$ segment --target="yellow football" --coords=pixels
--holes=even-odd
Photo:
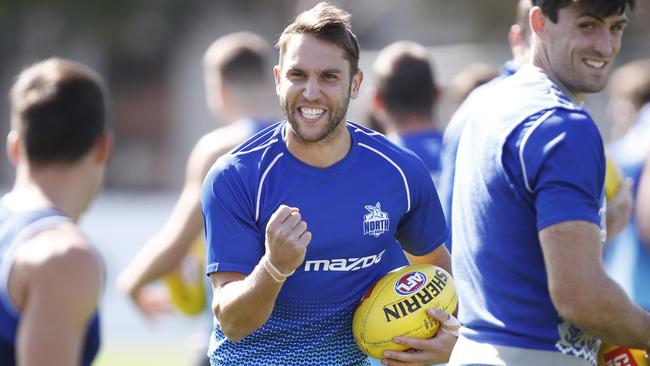
[[[374,358],[381,358],[384,350],[404,351],[408,347],[391,342],[395,336],[405,336],[423,339],[431,338],[435,335],[440,324],[425,312],[431,308],[437,308],[452,314],[456,309],[457,303],[457,296],[453,280],[449,273],[439,267],[428,264],[420,264],[401,267],[388,273],[373,285],[363,297],[354,313],[352,324],[353,333],[356,343],[364,353]]]
[[[193,316],[200,314],[206,306],[205,284],[206,278],[204,274],[205,261],[204,246],[202,239],[199,236],[191,245],[190,249],[177,268],[162,278],[168,290],[171,302],[176,308],[186,315]]]
[[[625,347],[621,347],[609,344],[602,344],[598,354],[598,366],[617,366],[621,365],[630,366],[648,366],[648,361],[644,350],[634,349],[630,349]]]
[[[606,155],[606,167],[605,186],[605,190],[606,200],[610,200],[617,192],[620,186],[623,181],[622,175],[619,169],[610,157]]]

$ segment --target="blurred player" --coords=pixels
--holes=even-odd
[[[373,100],[374,114],[386,129],[387,136],[396,143],[414,152],[423,160],[436,184],[440,173],[440,153],[442,141],[442,133],[438,127],[436,117],[437,113],[435,109],[439,94],[439,90],[435,80],[434,72],[426,48],[416,43],[405,41],[401,41],[392,44],[380,51],[374,64],[375,84],[375,92]]]
[[[203,136],[197,143],[188,160],[184,187],[165,225],[145,245],[122,273],[118,285],[126,292],[145,315],[151,317],[166,309],[166,303],[160,304],[159,297],[145,286],[171,273],[179,267],[183,259],[203,260],[202,255],[186,257],[196,239],[201,236],[203,225],[200,204],[201,185],[209,169],[218,158],[249,137],[270,124],[275,113],[273,90],[271,46],[258,35],[248,32],[239,32],[225,35],[214,42],[206,51],[203,61],[207,103],[215,118],[225,120],[225,125]],[[178,277],[176,287],[172,287],[173,291],[187,291],[180,296],[182,301],[189,302],[193,312],[206,306],[201,291],[205,280],[202,263],[192,263],[199,273],[184,276],[200,283],[182,283],[184,277]],[[183,286],[196,289],[200,291],[188,291]],[[200,362],[208,363],[203,355]]]
[[[513,58],[504,64],[500,75],[489,82],[475,89],[456,110],[444,131],[441,158],[441,173],[438,187],[442,205],[448,226],[452,232],[446,244],[453,250],[453,228],[451,224],[452,210],[452,201],[456,163],[456,156],[461,134],[465,126],[476,101],[480,101],[483,95],[488,95],[494,86],[504,79],[512,75],[524,64],[528,62],[530,49],[530,30],[528,24],[528,13],[531,6],[530,0],[520,0],[517,2],[516,21],[510,28],[508,38]]]
[[[646,157],[642,175],[639,181],[639,185],[637,197],[637,202],[636,213],[638,222],[640,238],[647,244],[643,249],[647,252],[650,252],[650,233],[650,155]]]
[[[451,80],[448,87],[448,93],[449,93],[453,110],[456,110],[462,103],[474,90],[491,81],[502,76],[501,73],[503,71],[491,65],[479,62],[476,62],[469,65],[457,73]]]
[[[164,228],[151,238],[120,276],[120,286],[127,292],[146,315],[155,315],[157,307],[147,308],[146,292],[143,287],[175,269],[187,253],[194,240],[201,235],[203,225],[200,207],[200,188],[208,170],[217,159],[250,136],[269,124],[273,113],[267,100],[274,100],[271,74],[267,68],[270,64],[270,46],[258,36],[247,32],[228,34],[214,42],[207,51],[204,57],[204,67],[206,87],[207,103],[216,118],[221,117],[226,121],[225,126],[218,128],[202,137],[197,143],[190,156],[187,165],[185,186]]]
[[[513,75],[502,81],[472,109],[458,147],[452,216],[454,239],[453,265],[460,301],[459,316],[463,326],[449,364],[516,365],[594,365],[600,340],[633,348],[650,348],[650,314],[631,302],[619,286],[605,274],[601,261],[602,245],[606,237],[604,184],[605,164],[603,144],[597,127],[582,105],[586,94],[603,90],[610,69],[620,48],[623,31],[627,22],[625,10],[634,6],[634,1],[590,0],[573,1],[553,0],[535,0],[529,16],[532,33],[531,64],[523,66]]]
[[[618,131],[625,131],[625,134],[608,145],[609,156],[621,170],[622,174],[634,183],[635,202],[638,210],[647,205],[641,194],[640,179],[644,172],[647,158],[650,153],[650,87],[650,58],[627,63],[615,71],[610,82],[611,98],[607,108],[612,116],[620,116],[616,124]],[[650,311],[650,242],[643,240],[638,231],[643,224],[635,215],[626,229],[611,239],[605,249],[604,261],[609,274],[618,281],[634,301],[646,309]]]
[[[111,153],[111,140],[109,136],[105,86],[99,75],[81,64],[63,59],[51,58],[24,69],[11,89],[11,130],[7,138],[7,153],[16,168],[16,177],[12,190],[2,197],[0,209],[0,365],[90,365],[98,352],[100,339],[98,304],[104,281],[104,269],[98,254],[76,224],[100,188],[106,163]]]
[[[417,156],[391,143],[376,132],[345,120],[349,102],[358,96],[363,74],[358,68],[359,47],[350,25],[348,13],[326,3],[321,3],[299,15],[283,32],[278,42],[280,60],[275,69],[276,91],[287,119],[258,134],[218,161],[204,182],[202,201],[208,246],[208,270],[213,286],[213,309],[216,321],[209,351],[211,365],[365,365],[367,361],[352,339],[351,318],[356,305],[369,286],[386,273],[398,243],[418,260],[449,269],[449,254],[443,244],[447,231],[435,189],[426,167]],[[435,338],[426,341],[403,338],[396,340],[420,352],[386,352],[384,362],[397,365],[400,361],[431,363],[446,361],[456,337],[440,331]],[[439,320],[447,320],[446,314],[435,313]]]

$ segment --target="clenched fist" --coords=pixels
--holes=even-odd
[[[298,208],[280,205],[271,217],[266,228],[266,239],[265,243],[266,251],[266,255],[273,265],[283,273],[289,273],[293,271],[303,262],[306,252],[307,247],[311,239],[311,234],[307,229],[307,223],[302,219]]]

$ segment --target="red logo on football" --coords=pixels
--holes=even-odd
[[[410,295],[417,292],[421,289],[426,285],[427,279],[426,275],[422,272],[410,272],[404,275],[397,280],[395,284],[395,291],[398,295],[405,296]]]
[[[639,364],[635,360],[631,353],[629,349],[623,347],[619,347],[605,354],[604,357],[607,366],[636,366]]]

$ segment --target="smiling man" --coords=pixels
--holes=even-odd
[[[280,61],[274,70],[277,95],[287,119],[257,134],[217,162],[203,184],[202,201],[208,250],[208,272],[213,285],[215,325],[208,354],[213,365],[362,365],[368,362],[352,339],[351,320],[356,305],[368,288],[391,269],[406,264],[402,249],[412,253],[414,261],[432,263],[450,271],[450,255],[443,244],[448,232],[434,186],[422,161],[413,154],[391,143],[382,135],[345,120],[349,101],[357,97],[363,76],[358,67],[359,46],[350,28],[349,14],[324,2],[301,14],[283,32],[278,42]],[[456,340],[454,336],[442,332],[418,348],[410,339],[398,340],[421,351],[416,353],[398,352],[388,355],[384,362],[393,364],[402,359],[432,364],[446,361]],[[444,321],[448,316],[435,311],[432,316]]]
[[[650,348],[650,314],[631,302],[622,290],[605,274],[601,260],[602,243],[606,236],[604,187],[605,161],[601,136],[591,117],[582,105],[585,95],[604,89],[610,69],[620,48],[623,31],[627,22],[625,10],[634,7],[634,0],[534,0],[528,17],[532,33],[531,64],[522,66],[517,73],[501,82],[474,107],[461,137],[457,157],[452,216],[454,239],[453,266],[460,299],[459,317],[464,326],[451,358],[451,365],[595,365],[600,340],[635,348]]]

